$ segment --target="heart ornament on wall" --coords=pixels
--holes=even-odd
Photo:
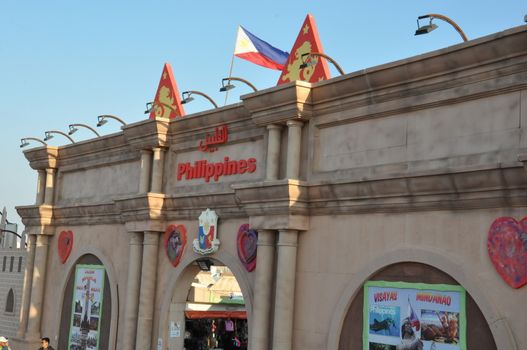
[[[258,234],[256,230],[250,229],[249,224],[244,224],[240,226],[237,236],[237,249],[238,255],[241,261],[244,265],[248,272],[250,272],[254,270],[256,266],[257,244],[258,238]]]
[[[505,282],[513,288],[520,288],[527,283],[527,217],[524,217],[519,223],[516,219],[509,217],[500,217],[493,222],[488,233],[487,245],[489,256],[495,268]]]
[[[64,264],[67,260],[71,253],[73,246],[73,232],[71,231],[63,231],[59,233],[58,242],[58,252],[61,263]]]
[[[184,252],[187,240],[186,227],[183,225],[169,225],[165,232],[164,237],[164,243],[167,256],[172,265],[175,267],[178,265]]]

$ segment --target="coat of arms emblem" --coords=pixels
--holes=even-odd
[[[217,251],[219,247],[220,243],[217,237],[217,225],[218,217],[214,210],[207,209],[203,211],[199,217],[199,229],[198,238],[193,241],[193,250],[197,253],[203,255],[211,254]]]

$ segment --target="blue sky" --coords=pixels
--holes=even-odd
[[[437,21],[439,28],[428,35],[414,36],[417,16],[428,13],[439,13],[451,18],[473,39],[525,24],[523,20],[527,10],[527,3],[516,0],[491,1],[487,0],[452,0],[430,1],[422,0],[332,1],[273,1],[257,2],[232,0],[220,1],[44,1],[2,0],[0,4],[0,96],[1,113],[0,142],[2,157],[0,181],[0,208],[7,206],[9,221],[20,222],[14,206],[34,204],[36,185],[36,172],[30,168],[19,146],[22,137],[44,137],[44,130],[66,130],[70,123],[84,123],[95,127],[97,114],[115,114],[130,123],[143,120],[145,103],[153,99],[164,63],[171,62],[180,91],[201,90],[223,105],[224,95],[218,91],[222,78],[228,75],[238,24],[242,25],[258,37],[285,51],[290,51],[306,14],[311,13],[315,17],[325,53],[334,58],[347,73],[454,45],[462,41],[457,32],[444,22]],[[259,67],[235,58],[233,76],[242,76],[261,89],[275,86],[280,72]],[[197,98],[185,107],[188,114],[211,108],[207,101]],[[249,93],[248,88],[240,85],[230,93],[228,104],[237,102],[240,94]],[[98,130],[103,134],[118,132],[119,124],[111,122]],[[82,130],[72,136],[78,141],[90,138],[90,131]],[[68,143],[67,139],[58,135],[48,143],[56,146]]]

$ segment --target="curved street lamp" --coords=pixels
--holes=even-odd
[[[45,136],[44,141],[47,141],[53,138],[54,136],[51,134],[59,134],[67,138],[72,142],[70,143],[75,143],[75,141],[69,136],[65,133],[60,131],[55,130],[51,130],[49,131],[45,131]]]
[[[97,127],[99,127],[107,123],[108,122],[107,119],[111,119],[115,120],[119,122],[124,126],[125,126],[128,124],[125,122],[120,118],[113,115],[101,115],[97,117],[98,119]]]
[[[193,94],[202,96],[208,100],[213,104],[215,108],[218,108],[218,106],[211,97],[202,92],[193,90],[188,90],[190,91],[184,91],[182,94],[182,99],[181,104],[185,104],[190,102],[195,99],[192,96]]]
[[[231,85],[231,81],[239,81],[244,83],[253,89],[254,92],[258,91],[256,87],[251,83],[245,79],[238,77],[228,77],[222,79],[222,86],[219,91],[222,92],[226,92],[236,87],[232,83]],[[228,82],[226,86],[225,84],[226,80]]]
[[[1,232],[6,232],[11,233],[22,239],[22,236],[16,232],[11,230],[4,229],[0,229]]]
[[[432,20],[438,18],[436,19],[442,20],[448,23],[453,26],[455,30],[459,33],[465,43],[468,39],[463,31],[454,21],[447,17],[443,15],[437,14],[427,14],[418,17],[417,20],[418,29],[416,30],[415,35],[419,35],[426,34],[434,30],[438,27],[436,24],[432,23]],[[419,21],[421,19],[425,19],[430,18],[428,25],[420,26]]]
[[[79,129],[76,127],[81,127],[86,128],[90,130],[97,135],[98,138],[100,135],[96,130],[88,125],[84,124],[77,123],[75,124],[70,124],[69,126],[69,130],[68,135],[71,135],[75,133]]]
[[[319,52],[308,52],[310,53],[305,53],[301,55],[302,64],[301,64],[299,68],[304,69],[311,66],[316,64],[318,60],[313,60],[313,57],[320,57],[324,58],[333,64],[340,74],[340,75],[344,75],[345,73],[337,62],[326,54]],[[306,60],[307,57],[311,57],[311,60],[307,61]]]
[[[42,140],[38,138],[32,137],[25,137],[27,138],[22,138],[21,141],[20,148],[21,148],[25,147],[29,145],[29,140],[34,141],[40,142],[41,143],[45,146],[47,146],[47,143]]]

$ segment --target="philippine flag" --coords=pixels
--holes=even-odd
[[[260,39],[239,25],[237,36],[234,54],[235,56],[267,68],[278,70],[282,70],[289,56],[289,54],[272,46],[268,43]]]

